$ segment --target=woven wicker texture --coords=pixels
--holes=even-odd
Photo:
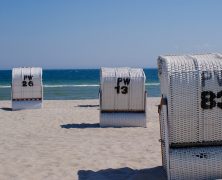
[[[145,96],[145,80],[146,78],[144,73],[142,69],[124,68],[101,68],[100,83],[101,102],[100,107],[102,111],[130,111],[128,112],[135,111],[145,111],[145,100],[144,102]]]
[[[133,113],[127,112],[125,113],[116,112],[112,113],[100,113],[100,126],[103,127],[146,127],[146,114],[144,113]]]
[[[42,69],[40,68],[13,68],[12,73],[12,98],[13,100],[36,99],[42,99],[43,94],[42,91]]]
[[[167,103],[166,99],[161,98],[161,103],[159,107],[159,112],[160,128],[161,146],[162,159],[162,163],[165,171],[168,177],[168,179],[170,179],[169,166],[169,144],[168,133],[167,116]]]
[[[168,103],[168,115],[169,137],[169,142],[170,144],[210,142],[221,141],[222,139],[222,109],[220,106],[222,95],[222,55],[218,54],[205,54],[201,55],[170,56],[160,56],[158,59],[159,77],[161,85],[161,92],[163,97],[167,99]]]
[[[168,133],[168,129],[169,127],[167,123],[167,117],[168,119],[167,111],[167,107],[166,103],[161,102],[160,111],[159,109],[161,140],[162,158],[163,162],[163,166],[166,172],[168,179],[175,180],[199,180],[218,179],[222,178],[222,147],[220,146],[199,147],[177,148],[169,148]]]
[[[207,147],[203,148],[185,148],[171,149],[170,152],[170,172],[171,180],[210,180],[221,179],[222,177],[222,147]]]

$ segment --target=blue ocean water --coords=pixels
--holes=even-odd
[[[86,99],[94,99],[98,98],[99,86],[99,81],[100,75],[99,77],[100,69],[73,69],[71,70],[43,70],[44,95],[44,99],[49,100],[63,100]],[[157,69],[144,69],[146,76],[146,89],[148,93],[148,96],[153,97],[160,97],[160,89]],[[0,70],[0,100],[7,100],[11,99],[11,81],[12,77],[11,74],[11,70]]]

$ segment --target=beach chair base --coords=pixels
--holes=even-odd
[[[171,149],[170,152],[170,172],[171,180],[178,180],[197,179],[221,179],[222,177],[222,147],[207,147],[199,148],[201,147],[197,147],[193,148],[183,148]]]
[[[29,109],[38,109],[42,108],[42,100],[33,100],[35,101],[31,100],[33,101],[12,101],[12,110],[16,110]]]
[[[107,113],[101,112],[100,115],[100,126],[103,127],[146,127],[146,113],[135,113],[127,112],[123,113],[117,112],[113,112]]]

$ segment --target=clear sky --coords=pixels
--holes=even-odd
[[[222,1],[218,0],[109,0],[0,0],[0,69],[8,69],[19,66],[40,66],[44,68],[98,68],[102,66],[122,66],[143,67],[147,68],[156,66],[157,55],[214,52],[222,52]]]

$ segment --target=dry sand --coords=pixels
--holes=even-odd
[[[147,101],[147,128],[99,128],[99,100],[93,100],[54,101],[45,101],[43,109],[32,110],[10,111],[11,103],[8,101],[0,101],[0,180],[27,180],[40,180],[44,179],[57,180],[104,180],[108,179],[123,180],[128,179],[132,180],[149,179],[165,179],[161,165],[160,139],[159,124],[157,106],[160,102],[160,98],[148,98]]]

